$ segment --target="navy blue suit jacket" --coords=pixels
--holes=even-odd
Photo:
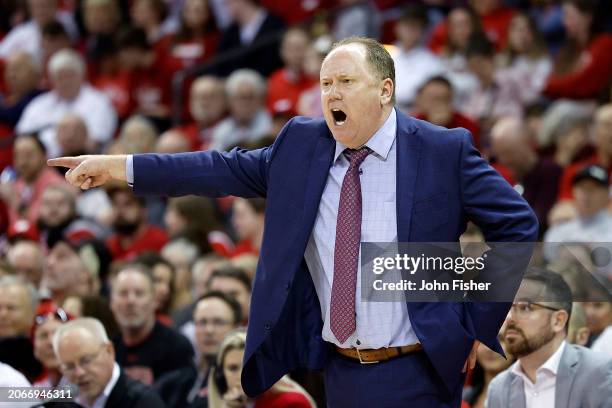
[[[253,291],[242,379],[243,388],[250,396],[262,393],[284,374],[298,367],[324,368],[330,348],[322,339],[322,321],[320,307],[311,277],[304,260],[304,252],[312,230],[335,150],[335,141],[323,120],[298,117],[287,123],[272,147],[251,151],[235,149],[227,153],[210,151],[167,155],[143,154],[134,157],[134,189],[137,194],[181,195],[196,194],[211,196],[267,197],[264,235]],[[462,128],[449,130],[397,113],[397,229],[399,242],[456,242],[470,220],[481,227],[488,242],[534,242],[537,234],[537,220],[526,202],[481,157],[473,146],[469,132]],[[407,306],[413,329],[441,379],[450,391],[455,389],[461,380],[461,370],[475,338],[501,353],[496,336],[509,308],[509,303],[422,303],[408,302]]]

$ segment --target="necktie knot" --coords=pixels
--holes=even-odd
[[[344,150],[344,154],[349,162],[351,167],[358,167],[372,151],[367,147],[363,147],[358,149],[350,149],[348,148]]]

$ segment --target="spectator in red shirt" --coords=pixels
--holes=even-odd
[[[150,44],[156,44],[164,35],[163,24],[168,12],[166,4],[163,0],[134,0],[130,9],[130,14],[132,21],[137,28],[141,28],[146,32],[148,40]]]
[[[584,99],[595,98],[608,89],[612,78],[612,51],[612,35],[607,33],[600,33],[601,27],[600,17],[602,13],[597,9],[597,0],[565,0],[563,7],[563,20],[568,39],[567,44],[559,53],[554,72],[548,79],[543,93],[552,98],[561,98]]]
[[[88,65],[88,72],[90,81],[95,80],[99,73],[99,62],[95,55],[95,50],[99,41],[105,38],[112,37],[116,32],[121,21],[121,13],[117,0],[84,0],[81,4],[85,29],[87,34],[84,38],[81,47],[87,57]]]
[[[287,112],[295,116],[297,109],[297,104],[301,94],[312,86],[315,82],[314,78],[307,76],[303,69],[304,61],[310,40],[308,33],[301,28],[293,28],[284,33],[280,51],[284,66],[272,73],[268,81],[267,107],[271,114],[279,112]]]
[[[186,0],[182,12],[180,26],[176,34],[168,36],[161,40],[156,48],[160,54],[164,56],[162,61],[165,66],[166,71],[172,74],[178,71],[207,60],[215,54],[219,37],[214,18],[211,13],[208,0]]]
[[[171,76],[166,68],[163,55],[156,53],[147,40],[146,33],[141,29],[128,27],[120,32],[117,39],[117,44],[121,69],[127,73],[129,77],[131,99],[133,104],[132,113],[142,114],[153,119],[164,119],[168,117],[170,112],[170,84]]]
[[[430,122],[437,125],[449,128],[463,127],[471,132],[475,146],[480,149],[480,130],[478,124],[466,116],[456,111],[453,106],[454,94],[452,85],[449,80],[442,76],[435,76],[426,81],[419,89],[416,100],[416,117]]]
[[[514,10],[503,5],[501,0],[470,0],[469,3],[478,16],[481,22],[484,31],[489,40],[493,42],[497,50],[501,50],[506,46],[508,29],[511,20],[514,14]],[[429,44],[430,48],[436,52],[442,49],[446,45],[448,26],[448,21],[443,21],[434,28]]]
[[[4,200],[9,206],[9,214],[12,224],[19,219],[27,220],[31,225],[35,225],[38,218],[43,192],[49,185],[67,185],[63,177],[56,171],[46,166],[46,148],[36,135],[20,135],[15,142],[14,161],[18,177],[15,182],[2,185],[1,195]]]
[[[595,114],[594,129],[595,154],[589,158],[571,165],[564,170],[559,189],[559,200],[573,199],[572,186],[572,180],[578,171],[588,165],[593,164],[599,165],[604,168],[607,168],[609,173],[612,174],[612,104],[606,104],[598,109]]]
[[[135,196],[127,185],[123,185],[115,184],[110,186],[107,191],[112,203],[114,212],[113,228],[115,232],[107,241],[107,245],[111,253],[114,260],[129,260],[133,259],[143,252],[148,251],[159,251],[165,245],[168,240],[167,233],[158,227],[152,225],[147,222],[147,213],[144,198]]]
[[[110,36],[101,36],[96,42],[91,51],[90,56],[97,64],[97,72],[91,83],[94,87],[98,89],[108,97],[112,103],[120,120],[125,120],[131,113],[133,109],[133,105],[130,93],[130,84],[132,79],[127,72],[121,69],[119,54],[115,39]]]
[[[226,115],[227,111],[227,102],[224,82],[219,78],[212,76],[201,76],[192,83],[190,91],[189,109],[193,122],[179,128],[186,136],[189,141],[192,150],[206,150],[210,147],[213,133],[216,127]]]

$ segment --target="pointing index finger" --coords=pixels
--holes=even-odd
[[[72,169],[79,165],[84,159],[80,157],[58,157],[60,158],[47,159],[47,165],[49,166],[64,167]]]

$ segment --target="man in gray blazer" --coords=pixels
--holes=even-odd
[[[517,357],[516,363],[495,377],[489,386],[486,404],[488,408],[612,408],[612,360],[583,347],[566,343],[567,326],[571,312],[572,301],[571,290],[559,274],[544,269],[532,268],[527,273],[516,296],[515,301],[506,319],[502,333],[507,346],[507,351]]]

